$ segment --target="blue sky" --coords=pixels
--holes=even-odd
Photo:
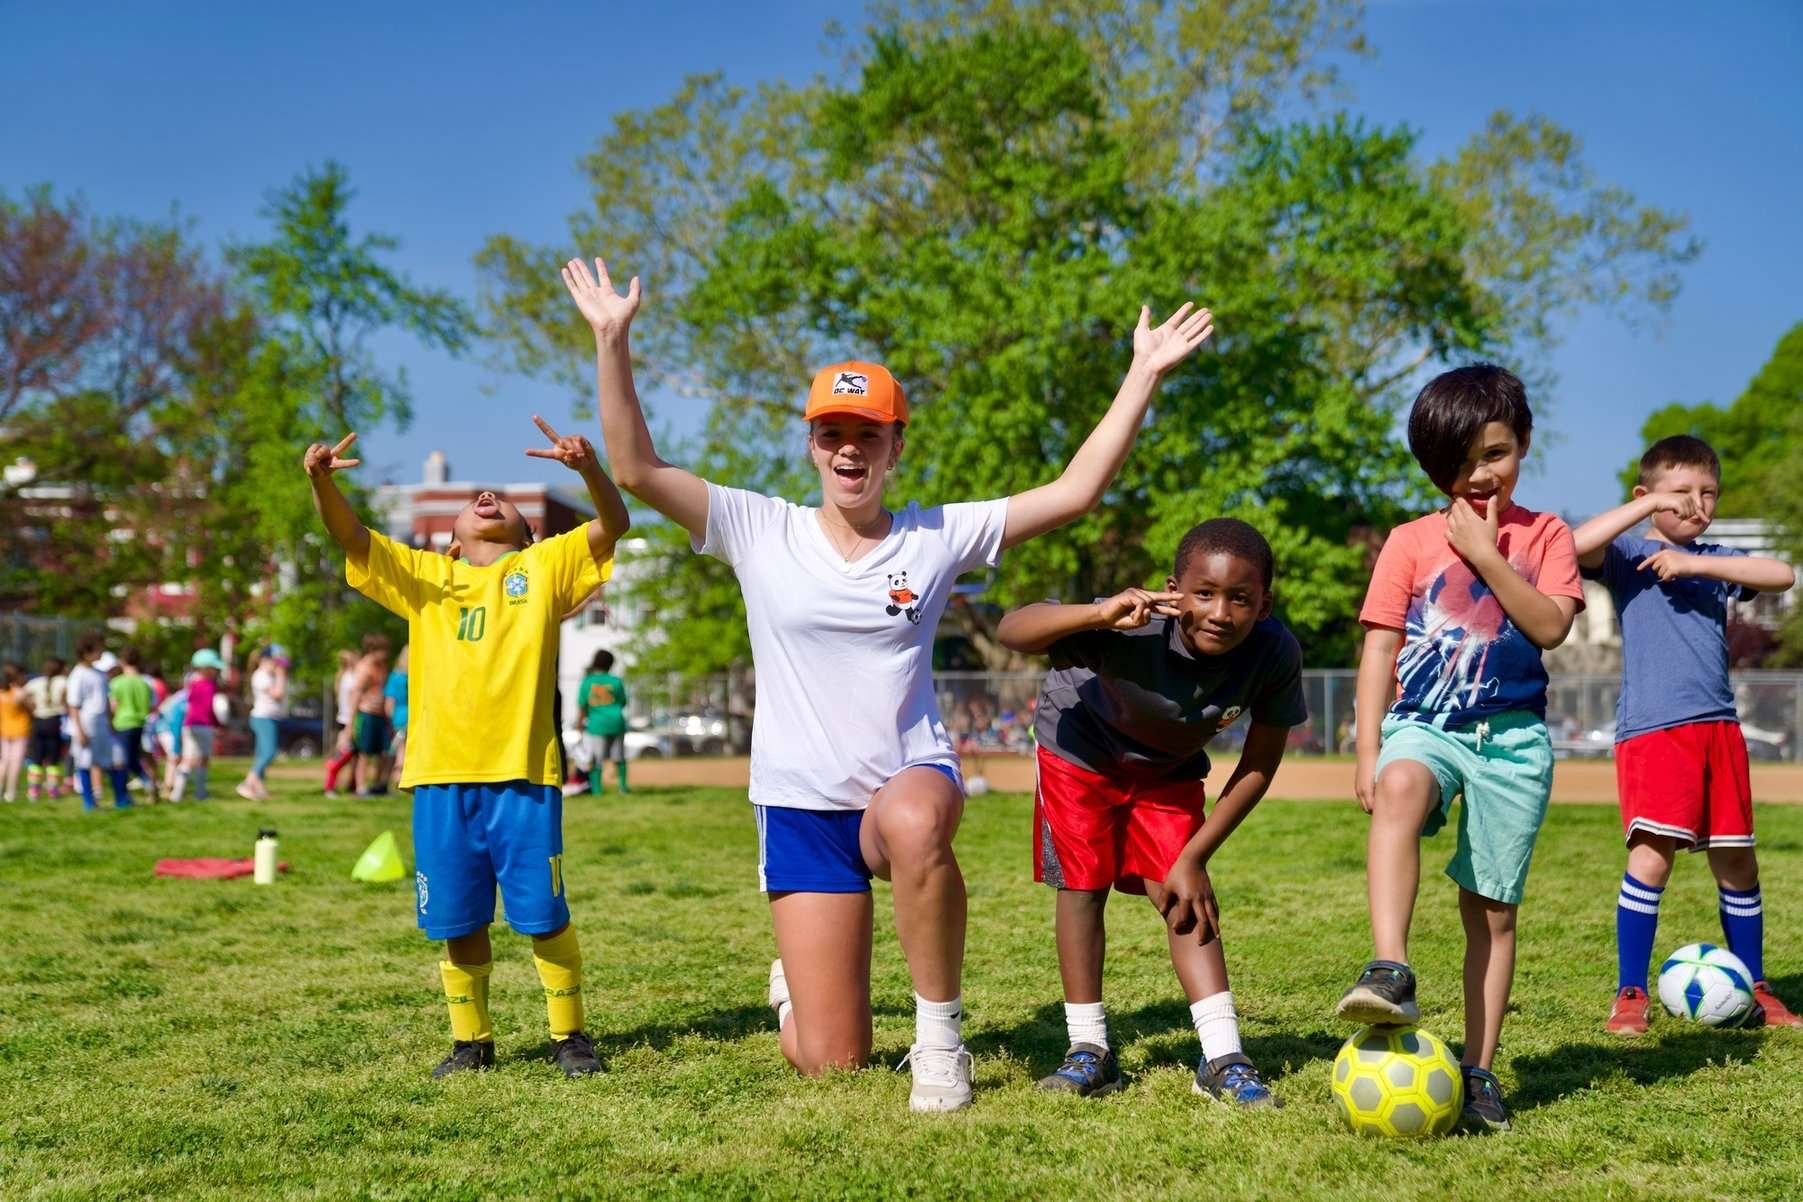
[[[97,212],[160,216],[179,210],[207,241],[260,237],[262,197],[310,163],[344,161],[359,192],[352,221],[402,238],[397,264],[420,281],[474,296],[473,254],[492,232],[554,242],[586,196],[574,165],[617,111],[658,103],[689,73],[721,68],[735,81],[807,77],[826,66],[821,29],[830,18],[856,22],[855,7],[802,0],[755,4],[339,4],[294,6],[100,3],[61,5],[0,0],[0,189],[43,181],[84,196]],[[1419,3],[1374,3],[1365,26],[1377,55],[1349,66],[1347,107],[1379,123],[1407,122],[1421,131],[1424,155],[1450,152],[1498,107],[1543,113],[1577,132],[1601,177],[1687,215],[1706,244],[1668,318],[1636,329],[1594,312],[1570,320],[1552,364],[1560,379],[1545,408],[1539,470],[1521,489],[1528,504],[1584,515],[1615,500],[1614,470],[1636,452],[1644,414],[1668,401],[1731,400],[1803,310],[1792,283],[1803,258],[1803,134],[1803,5],[1779,1],[1710,7],[1661,3]],[[363,449],[373,478],[413,479],[428,450],[443,447],[463,480],[555,479],[557,471],[521,454],[536,441],[531,412],[566,421],[571,398],[559,389],[391,340],[380,347],[411,374],[418,416],[408,432],[378,431]],[[671,404],[658,419],[683,430],[695,414]]]

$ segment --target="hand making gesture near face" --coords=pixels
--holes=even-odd
[[[553,444],[549,449],[541,448],[526,449],[525,454],[529,457],[556,460],[572,470],[586,476],[591,471],[598,469],[599,463],[590,440],[580,435],[560,435],[540,416],[534,415],[532,420]]]
[[[1186,302],[1162,324],[1156,327],[1150,325],[1150,308],[1143,306],[1134,335],[1134,363],[1161,376],[1186,358],[1213,333],[1212,314],[1208,309],[1193,309],[1193,303]]]
[[[315,480],[327,479],[336,471],[359,466],[361,461],[356,458],[342,458],[358,437],[356,433],[348,433],[334,446],[318,443],[311,444],[303,455],[303,466],[307,474]]]
[[[1454,498],[1447,512],[1447,541],[1466,560],[1476,567],[1485,557],[1497,554],[1499,523],[1498,507],[1493,496],[1481,516],[1470,502],[1462,496]]]
[[[587,266],[581,259],[572,259],[562,270],[562,277],[580,312],[599,338],[622,335],[626,332],[639,306],[641,298],[640,279],[632,276],[624,297],[617,292],[603,261],[598,257],[594,262],[595,273],[592,277]]]
[[[1107,628],[1121,630],[1137,629],[1146,625],[1153,616],[1177,616],[1179,612],[1174,603],[1182,599],[1182,593],[1160,591],[1156,592],[1133,586],[1096,604],[1097,617]]]

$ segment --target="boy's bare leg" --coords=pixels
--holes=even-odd
[[[1408,936],[1418,889],[1420,865],[1420,833],[1429,813],[1439,801],[1438,782],[1426,765],[1400,759],[1386,766],[1379,777],[1368,836],[1367,859],[1367,890],[1376,959],[1408,963]]]
[[[817,893],[783,892],[769,895],[788,1007],[779,1009],[780,1043],[784,1055],[801,1074],[814,1075],[829,1067],[856,1068],[868,1061],[873,1040],[869,988],[874,904],[870,893]]]
[[[1516,919],[1519,906],[1490,899],[1460,888],[1460,910],[1466,938],[1466,952],[1464,964],[1465,1042],[1462,1064],[1490,1070],[1497,1047],[1510,992],[1516,952]]]
[[[1055,895],[1055,937],[1064,1001],[1073,1004],[1092,1004],[1102,1001],[1102,977],[1105,954],[1105,909],[1109,890],[1087,890],[1059,889]]]
[[[1709,848],[1706,853],[1711,868],[1719,887],[1737,891],[1749,891],[1758,884],[1758,868],[1755,848],[1748,846],[1722,846]]]
[[[492,959],[492,949],[489,931],[486,927],[476,932],[446,940],[446,957],[452,964],[467,965],[481,965],[490,963]]]
[[[1229,985],[1222,941],[1218,936],[1205,944],[1198,944],[1196,931],[1180,935],[1167,930],[1167,940],[1172,963],[1187,999],[1192,1005],[1206,997],[1211,997],[1229,990]],[[1160,884],[1147,881],[1148,898],[1162,915],[1161,896],[1164,890]]]
[[[1637,829],[1630,838],[1627,870],[1637,880],[1652,888],[1663,888],[1669,879],[1674,863],[1677,844],[1675,839],[1665,836],[1653,835]]]

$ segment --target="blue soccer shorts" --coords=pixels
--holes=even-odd
[[[523,935],[555,933],[571,920],[563,886],[562,791],[557,785],[538,785],[517,781],[476,784],[421,784],[414,789],[413,823],[418,925],[433,941],[455,938],[482,930],[494,922],[497,885],[503,898],[508,925]]]
[[[753,804],[759,847],[759,889],[767,893],[790,892],[846,893],[869,892],[872,873],[861,854],[860,833],[865,810],[815,810]],[[962,793],[963,783],[957,771],[945,764],[922,765],[945,775]]]

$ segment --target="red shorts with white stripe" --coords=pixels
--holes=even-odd
[[[1691,723],[1649,732],[1623,741],[1614,748],[1618,793],[1625,834],[1630,838],[1637,832],[1668,837],[1699,851],[1711,846],[1750,846],[1754,845],[1748,755],[1739,722],[1723,720]]]
[[[1037,750],[1037,783],[1035,803],[1035,879],[1057,888],[1091,891],[1112,887],[1126,893],[1146,894],[1146,880],[1162,884],[1177,856],[1204,821],[1204,781],[1136,781],[1105,776],[1068,762],[1042,747]]]

